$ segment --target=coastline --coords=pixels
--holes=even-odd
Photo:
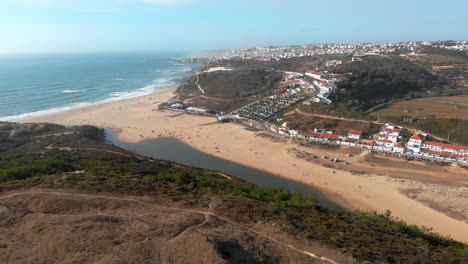
[[[80,108],[88,107],[122,101],[131,99],[150,95],[154,93],[168,88],[152,91],[159,86],[154,84],[152,85],[147,85],[132,92],[119,92],[124,93],[123,95],[110,97],[105,99],[95,101],[78,103],[67,106],[63,106],[31,112],[0,117],[0,121],[11,122],[18,122],[22,120],[30,119],[39,117],[68,111]]]
[[[291,142],[276,142],[256,136],[254,132],[247,130],[243,127],[229,123],[215,123],[213,118],[157,110],[157,106],[171,97],[176,88],[170,87],[153,93],[149,95],[119,101],[84,107],[23,120],[18,122],[46,122],[67,125],[82,125],[86,124],[109,128],[114,131],[119,130],[118,138],[125,141],[134,142],[163,137],[173,137],[204,153],[219,157],[239,164],[251,167],[318,188],[332,200],[349,209],[368,210],[383,213],[388,209],[392,211],[393,215],[411,224],[428,226],[443,235],[450,236],[461,241],[468,242],[468,224],[431,208],[409,197],[402,193],[403,185],[397,181],[389,181],[387,176],[369,175],[356,175],[349,172],[338,170],[334,173],[332,169],[291,156],[288,152],[291,148],[301,148]]]

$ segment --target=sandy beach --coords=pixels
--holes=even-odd
[[[326,167],[322,164],[292,155],[291,150],[302,151],[307,150],[319,155],[327,151],[320,149],[310,149],[291,142],[272,141],[271,139],[259,136],[241,126],[230,123],[219,123],[213,118],[192,115],[169,111],[158,111],[158,105],[173,96],[174,88],[169,88],[150,95],[117,102],[87,107],[38,117],[20,122],[45,122],[69,125],[82,125],[86,124],[117,129],[121,132],[119,139],[133,142],[162,137],[175,137],[206,153],[308,184],[320,189],[333,200],[350,209],[369,210],[381,212],[391,210],[393,215],[410,223],[430,227],[441,234],[452,237],[461,241],[468,242],[467,210],[468,205],[467,172],[457,168],[446,170],[436,168],[426,171],[424,166],[416,164],[398,167],[391,165],[385,166],[376,162],[371,166],[366,154],[357,155],[352,161],[358,171],[375,170],[380,173],[354,173],[336,168]],[[455,200],[458,206],[450,209],[456,213],[451,214],[443,211]],[[440,200],[439,197],[442,193],[448,196],[436,206],[430,206]],[[425,175],[427,175],[429,182],[425,182]]]

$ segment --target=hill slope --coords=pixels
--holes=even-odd
[[[9,235],[0,237],[0,263],[63,263],[67,261],[77,263],[97,262],[102,263],[139,263],[143,262],[166,263],[363,263],[461,263],[467,256],[465,245],[392,220],[390,216],[348,212],[335,212],[320,207],[298,194],[275,188],[260,188],[246,182],[218,172],[194,168],[173,163],[141,157],[104,143],[101,130],[90,126],[70,128],[53,125],[0,123],[0,209],[0,232]]]

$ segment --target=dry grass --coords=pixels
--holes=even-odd
[[[256,233],[235,223],[199,213],[193,205],[186,209],[180,204],[166,201],[160,204],[152,199],[139,197],[118,197],[107,195],[98,195],[41,189],[15,192],[2,196],[0,211],[0,231],[3,235],[0,239],[0,263],[200,263],[215,263],[219,264],[236,263],[263,263],[270,259],[274,259],[279,263],[325,263],[268,239],[270,237],[259,233],[272,234],[277,238],[292,244],[307,246],[301,239],[294,240],[290,235],[279,231],[279,228],[271,225],[255,226]],[[350,257],[342,257],[340,253],[320,246],[319,253],[336,257],[343,263],[353,263]]]
[[[334,130],[338,133],[345,134],[352,130],[356,130],[365,131],[369,128],[370,124],[365,121],[361,122],[359,121],[341,120],[337,120],[328,118],[324,118],[312,116],[308,116],[297,112],[289,112],[283,117],[286,119],[300,124],[300,130],[312,132],[314,128]]]
[[[468,120],[468,95],[460,95],[462,96],[438,97],[433,97],[404,101],[395,103],[385,109],[380,110],[371,114],[374,116],[412,116],[416,117],[421,116],[428,116],[433,115],[439,118],[441,118]]]

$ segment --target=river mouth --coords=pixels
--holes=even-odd
[[[195,149],[189,145],[175,138],[162,138],[147,140],[138,143],[134,143],[118,140],[113,132],[105,128],[107,142],[121,148],[136,154],[162,160],[167,160],[190,166],[219,171],[239,178],[261,187],[280,187],[287,190],[298,192],[306,196],[312,196],[319,205],[325,207],[335,210],[344,210],[344,208],[326,197],[320,190],[309,185],[291,180],[260,170],[233,162],[207,154]]]

